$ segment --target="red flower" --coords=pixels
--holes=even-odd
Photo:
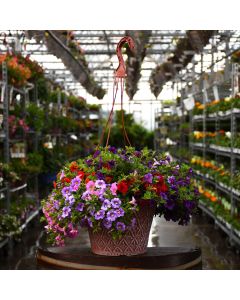
[[[157,187],[157,193],[160,194],[162,192],[167,192],[168,190],[168,189],[167,185],[163,182],[162,184],[157,184],[156,189]]]
[[[118,191],[125,195],[127,193],[128,189],[128,185],[126,181],[121,181],[121,182],[117,184]]]
[[[80,171],[79,170],[78,175],[82,180],[84,177],[85,173],[83,171]]]
[[[64,183],[64,182],[69,183],[70,183],[71,180],[69,178],[65,177],[63,178],[62,178],[61,182]]]
[[[57,185],[55,181],[53,181],[53,185],[55,189]]]
[[[70,168],[71,172],[75,172],[79,169],[77,164],[74,160],[70,165]]]

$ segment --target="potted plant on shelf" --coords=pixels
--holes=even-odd
[[[63,246],[67,237],[73,238],[78,235],[79,226],[86,226],[89,232],[92,250],[95,254],[106,255],[135,255],[146,252],[149,233],[152,221],[154,215],[164,216],[166,220],[172,220],[182,225],[188,224],[190,217],[195,211],[197,207],[198,193],[192,182],[192,170],[188,165],[172,161],[165,155],[158,155],[154,152],[146,149],[138,151],[131,147],[116,150],[116,148],[110,146],[96,150],[94,154],[82,159],[69,163],[58,173],[54,188],[47,200],[42,201],[44,215],[43,220],[47,221],[46,229],[49,236],[49,241],[56,245]]]

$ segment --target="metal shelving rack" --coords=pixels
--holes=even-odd
[[[237,132],[237,125],[240,118],[240,112],[235,112],[233,106],[227,113],[220,115],[217,113],[213,116],[206,116],[205,104],[209,102],[208,89],[214,87],[212,86],[207,89],[206,88],[202,90],[204,107],[202,116],[193,117],[191,120],[191,125],[194,130],[195,124],[202,124],[202,129],[203,133],[206,133],[207,129],[207,125],[211,123],[215,130],[216,131],[220,130],[221,126],[221,121],[228,122],[230,123],[231,140],[231,147],[221,147],[213,145],[206,145],[205,135],[202,143],[191,143],[190,146],[193,153],[196,151],[202,151],[203,160],[206,160],[206,155],[210,153],[214,155],[215,161],[220,163],[227,156],[230,162],[231,182],[234,180],[234,175],[237,165],[235,160],[240,159],[240,149],[234,149],[234,138]],[[208,176],[197,172],[196,177],[203,181],[203,186],[209,184],[218,192],[224,193],[231,203],[231,215],[233,215],[236,209],[236,205],[240,200],[240,193],[232,188],[232,186],[227,186],[217,181],[216,178],[211,178]],[[206,205],[200,204],[200,208],[211,217],[214,219],[216,224],[228,235],[230,243],[240,245],[240,233],[228,223],[214,214]],[[216,85],[215,89],[217,88],[221,99],[227,96],[234,97],[238,91],[233,85],[236,80],[238,85],[239,69],[239,65],[233,64],[232,67],[232,74],[231,83],[232,81],[231,94],[230,92],[229,85],[226,85],[228,89]]]

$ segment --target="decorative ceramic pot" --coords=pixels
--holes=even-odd
[[[129,256],[141,254],[145,253],[147,249],[148,240],[151,226],[154,214],[156,209],[156,205],[154,201],[150,200],[140,200],[139,203],[140,208],[138,212],[136,212],[136,224],[132,229],[128,229],[125,233],[122,238],[114,240],[113,239],[109,230],[103,229],[95,234],[90,228],[89,230],[89,234],[91,246],[91,249],[94,254],[110,256],[117,256],[124,255]]]

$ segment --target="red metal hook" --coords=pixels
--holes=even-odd
[[[117,46],[117,47],[116,51],[119,62],[119,65],[115,72],[115,77],[121,78],[125,78],[127,76],[126,71],[125,63],[124,62],[121,49],[126,42],[128,44],[131,51],[133,51],[134,47],[134,43],[133,39],[129,36],[124,36],[119,42]]]

